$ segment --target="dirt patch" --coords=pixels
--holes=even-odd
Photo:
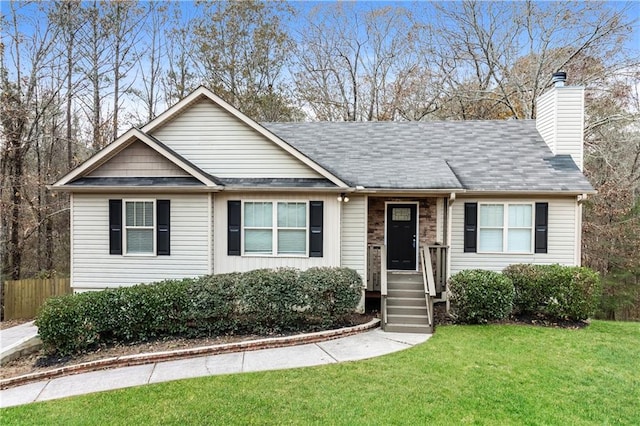
[[[150,353],[185,349],[266,338],[293,335],[297,333],[283,334],[259,335],[225,336],[198,338],[170,337],[161,338],[151,341],[132,343],[117,343],[106,345],[102,345],[93,350],[71,356],[62,357],[48,354],[42,350],[32,354],[21,357],[2,366],[0,370],[0,379],[6,379],[26,374],[44,371],[60,367],[108,358],[146,353]],[[364,324],[376,317],[372,315],[353,315],[339,328]]]

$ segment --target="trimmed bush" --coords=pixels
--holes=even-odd
[[[177,335],[196,337],[239,333],[258,334],[308,330],[339,324],[347,314],[354,312],[360,297],[362,281],[355,271],[344,268],[313,268],[302,273],[295,269],[264,270],[208,276],[195,279],[174,280],[63,296],[47,300],[38,314],[36,324],[46,349],[63,355],[81,351],[102,343],[143,341],[164,336]]]
[[[489,321],[507,318],[512,310],[514,295],[514,288],[510,279],[506,276],[496,272],[483,270],[465,270],[457,273],[450,278],[449,286],[451,295],[453,314],[457,321],[463,323],[485,323]]]
[[[240,330],[249,333],[275,333],[298,330],[302,321],[302,308],[304,304],[304,297],[299,281],[299,271],[291,268],[283,268],[275,270],[263,269],[246,272],[241,276],[237,292],[239,307]]]
[[[302,272],[300,276],[300,280],[303,291],[307,298],[305,304],[307,308],[306,312],[312,319],[316,319],[321,327],[329,327],[344,321],[345,317],[353,312],[361,297],[363,285],[360,275],[354,270],[346,268],[315,267]]]
[[[237,300],[237,293],[242,273],[228,273],[226,274],[204,276],[196,280],[186,289],[188,302],[188,307],[185,316],[187,328],[186,334],[190,336],[210,336],[231,334],[237,331],[239,324]]]
[[[601,293],[601,282],[598,274],[589,268],[555,265],[536,265],[520,264],[510,266],[502,272],[511,278],[514,284],[516,294],[515,303],[515,313],[541,314],[554,319],[585,320],[594,314],[598,306]]]
[[[548,299],[549,290],[544,284],[546,283],[541,279],[544,271],[535,265],[529,264],[513,264],[504,269],[502,273],[511,279],[514,286],[515,293],[514,300],[514,312],[518,314],[532,314],[540,311],[541,307],[545,305]]]

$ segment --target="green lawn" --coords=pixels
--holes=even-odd
[[[569,425],[592,424],[640,424],[640,323],[619,323],[596,321],[581,331],[523,326],[444,326],[426,343],[405,351],[371,360],[320,367],[193,379],[34,404],[2,410],[0,420],[1,424],[123,424],[349,424],[548,424]]]

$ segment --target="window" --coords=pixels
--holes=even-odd
[[[243,226],[244,236],[244,254],[285,255],[307,255],[307,202],[244,202]]]
[[[155,254],[154,244],[155,245],[154,237],[155,235],[154,216],[154,201],[125,201],[125,254]]]
[[[533,206],[529,204],[479,204],[478,251],[487,252],[532,253],[533,220]]]

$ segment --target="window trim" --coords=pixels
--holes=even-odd
[[[287,200],[281,199],[248,199],[241,201],[241,257],[248,257],[301,258],[308,258],[310,247],[309,241],[310,229],[310,201],[305,199],[291,199]],[[272,220],[271,227],[248,227],[248,229],[268,229],[272,231],[272,253],[256,253],[246,252],[245,235],[245,222],[246,218],[245,211],[245,203],[272,203]],[[300,230],[303,228],[282,227],[278,227],[278,203],[295,204],[305,204],[305,252],[296,254],[294,253],[278,253],[278,230]]]
[[[123,198],[122,201],[123,204],[122,209],[122,218],[123,242],[122,240],[123,249],[122,256],[140,257],[157,257],[157,214],[156,199],[136,198]],[[129,253],[128,251],[127,236],[129,228],[126,221],[127,203],[133,202],[152,202],[152,211],[153,227],[136,226],[130,228],[137,229],[150,229],[152,232],[153,247],[151,252],[137,253]]]
[[[479,202],[478,205],[476,252],[482,254],[496,254],[519,255],[525,254],[529,255],[534,254],[535,246],[535,202]],[[526,205],[531,207],[531,222],[529,227],[510,227],[508,222],[509,218],[509,207],[513,205],[518,206]],[[508,251],[508,238],[510,229],[519,230],[526,229],[530,229],[530,245],[528,251]],[[484,229],[502,229],[502,251],[485,251],[481,250],[481,231]],[[503,205],[503,222],[500,228],[493,226],[482,226],[480,221],[482,206]]]

